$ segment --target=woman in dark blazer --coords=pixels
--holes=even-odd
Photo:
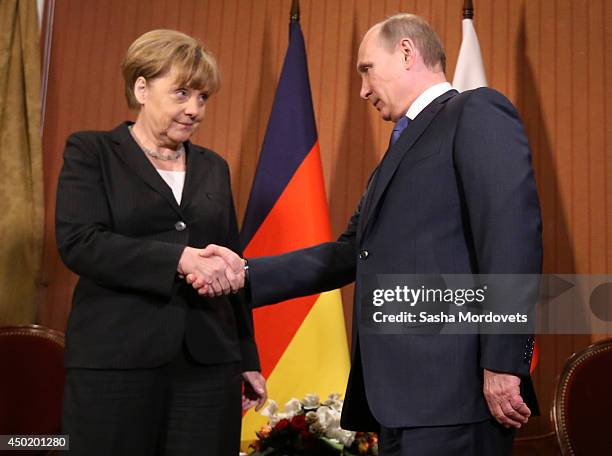
[[[111,131],[79,132],[68,137],[57,193],[56,234],[60,255],[67,266],[80,276],[74,295],[66,335],[66,379],[63,418],[64,433],[69,434],[71,455],[140,455],[173,454],[237,455],[240,441],[241,393],[244,384],[243,406],[263,405],[266,393],[253,334],[252,315],[239,290],[244,283],[243,269],[227,269],[221,259],[200,257],[200,249],[213,242],[238,251],[240,247],[227,163],[212,151],[188,142],[202,120],[208,98],[219,89],[219,75],[213,56],[195,39],[173,30],[156,30],[142,35],[129,47],[122,66],[128,105],[138,111],[136,123],[124,122]],[[218,297],[202,298],[182,278],[188,273],[201,274]]]

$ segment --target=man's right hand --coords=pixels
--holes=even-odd
[[[244,286],[245,276],[244,260],[234,252],[226,247],[210,244],[206,248],[197,251],[200,258],[204,260],[214,260],[218,264],[221,262],[225,278],[230,285],[230,289],[224,288],[224,294],[235,293]],[[206,276],[200,275],[195,272],[189,273],[186,274],[186,281],[203,296],[219,296],[216,292],[217,290],[211,289]]]
[[[194,286],[201,295],[205,295],[209,297],[219,296],[235,292],[244,286],[244,272],[242,269],[242,275],[229,271],[226,263],[222,257],[214,255],[202,255],[203,250],[190,247],[186,247],[181,255],[177,269],[178,273],[186,277],[188,283],[198,284]]]

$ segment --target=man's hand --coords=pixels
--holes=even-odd
[[[513,427],[518,429],[524,424],[526,424],[531,414],[530,410],[524,402],[520,394],[520,377],[510,374],[494,372],[484,369],[484,395],[490,411],[497,421],[507,428]]]
[[[213,244],[210,244],[200,251],[200,256],[205,257],[216,256],[221,257],[232,270],[235,273],[242,272],[244,268],[244,261],[241,257],[231,250],[225,247]]]
[[[242,409],[246,411],[255,405],[255,411],[259,411],[263,406],[267,400],[266,381],[259,371],[247,371],[242,374],[244,382],[244,389],[242,399]]]
[[[190,247],[186,247],[181,255],[177,269],[179,274],[198,281],[205,289],[207,296],[211,297],[224,295],[242,288],[244,281],[244,277],[237,277],[233,274],[226,274],[227,267],[225,261],[220,257],[213,256],[205,257],[200,255],[202,250]]]
[[[231,285],[231,292],[236,292],[244,286],[245,275],[244,268],[244,260],[234,252],[227,248],[213,244],[211,244],[199,251],[199,256],[203,258],[214,258],[223,262],[225,266],[225,277]],[[207,283],[206,279],[196,274],[187,274],[186,281],[196,289],[200,295],[211,297],[215,295]]]

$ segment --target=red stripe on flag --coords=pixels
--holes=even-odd
[[[320,215],[328,213],[324,182],[321,167],[319,145],[317,141],[296,172],[264,221],[246,248],[244,253],[247,258],[268,255],[274,255],[331,240],[331,228],[328,218]],[[259,349],[262,374],[267,377],[274,368],[317,299],[318,295],[289,300],[284,305],[264,307],[254,310],[256,341]]]
[[[537,342],[537,340],[534,344],[534,349],[531,361],[530,368],[530,374],[533,374],[534,371],[537,366],[539,359],[539,350]]]
[[[317,141],[298,168],[285,189],[245,250],[245,256],[250,257],[266,255],[274,255],[331,240],[331,227],[327,215],[328,211],[320,159],[319,143]]]

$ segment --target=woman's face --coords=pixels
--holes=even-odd
[[[143,122],[143,126],[154,135],[157,142],[161,145],[176,145],[189,139],[198,127],[204,116],[208,93],[206,89],[198,90],[192,88],[178,86],[176,82],[176,74],[173,69],[164,76],[147,80],[141,77],[135,82],[135,93],[137,100],[142,104],[138,119]]]

